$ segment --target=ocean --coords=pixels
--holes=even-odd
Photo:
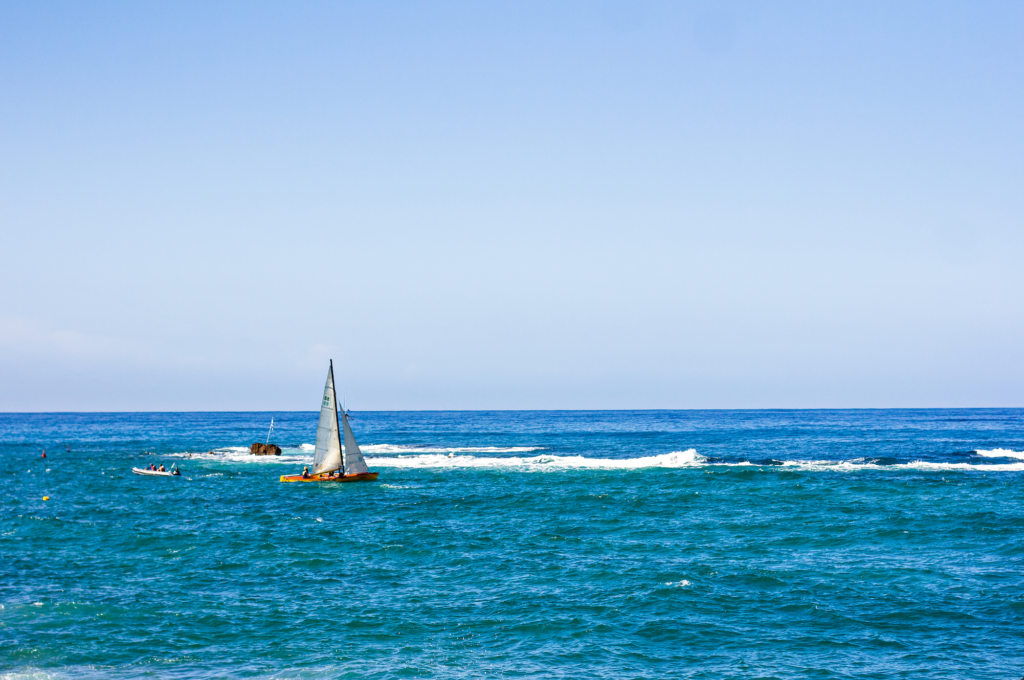
[[[352,426],[378,482],[353,484],[283,484],[277,480],[311,462],[318,413],[0,414],[0,678],[946,678],[1018,680],[1024,666],[1024,409],[985,410],[394,412],[353,412]],[[250,457],[248,444],[265,440],[272,416],[281,457]],[[140,477],[130,471],[152,463],[181,466],[181,478]]]

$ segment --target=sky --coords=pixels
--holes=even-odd
[[[342,397],[353,410],[490,409],[1024,407],[1024,1],[1009,2],[302,2],[12,2],[0,0],[0,411],[317,410],[330,358]]]

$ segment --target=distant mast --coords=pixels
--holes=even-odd
[[[274,425],[274,419],[273,416],[271,422],[266,441],[266,444],[269,445],[269,440],[273,431]]]

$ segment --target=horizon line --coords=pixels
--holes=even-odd
[[[347,409],[347,412],[366,413],[477,413],[500,412],[544,413],[567,412],[603,412],[614,413],[637,412],[702,412],[801,411],[944,411],[1024,410],[1024,406],[1006,406],[936,407],[756,407],[734,408],[576,408],[520,409],[498,408],[464,409],[373,409],[361,410]],[[274,410],[150,410],[128,411],[107,410],[87,411],[0,411],[0,415],[91,415],[114,414],[193,414],[292,413],[318,413],[318,410],[299,410],[278,409]]]

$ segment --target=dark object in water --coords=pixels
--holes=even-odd
[[[273,444],[262,444],[257,442],[252,444],[250,448],[250,455],[281,455],[281,448]]]

